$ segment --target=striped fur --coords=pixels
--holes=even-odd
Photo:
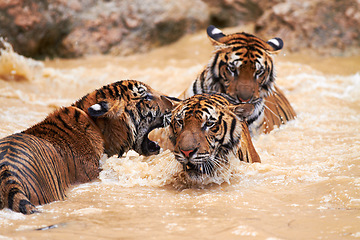
[[[280,51],[283,46],[283,41],[277,37],[266,42],[255,36],[245,33],[238,33],[226,35],[213,26],[210,26],[207,31],[209,38],[215,46],[215,52],[209,63],[187,90],[185,90],[179,98],[185,99],[196,94],[209,93],[225,93],[240,102],[254,104],[255,110],[248,120],[249,129],[252,136],[262,133],[269,133],[275,126],[279,126],[295,118],[296,114],[287,99],[275,84],[275,73],[272,55]]]
[[[61,108],[52,113],[41,122],[20,133],[11,135],[0,140],[0,202],[1,208],[7,208],[26,214],[37,212],[36,206],[58,200],[63,200],[66,196],[65,191],[71,184],[88,182],[98,177],[99,173],[99,160],[102,154],[106,153],[110,156],[117,154],[121,155],[132,148],[141,155],[150,155],[159,153],[160,148],[156,143],[149,140],[147,136],[152,129],[159,127],[164,127],[166,123],[165,119],[170,114],[173,105],[170,99],[140,82],[132,80],[127,80],[114,83],[103,87],[83,97],[71,106]]]
[[[174,153],[176,160],[180,162],[183,166],[184,171],[190,179],[201,179],[202,175],[214,176],[217,170],[225,168],[229,161],[231,155],[236,156],[240,161],[251,162],[260,162],[260,159],[253,145],[245,119],[254,109],[253,105],[249,104],[245,104],[231,105],[224,95],[216,94],[203,94],[201,95],[196,95],[185,100],[175,107],[172,113],[170,128],[170,139],[174,146]]]

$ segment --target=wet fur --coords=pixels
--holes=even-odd
[[[247,110],[248,104],[244,104],[232,105],[224,96],[217,94],[203,94],[194,96],[181,102],[172,112],[172,116],[170,126],[170,139],[174,147],[174,153],[175,157],[183,166],[183,175],[187,176],[187,182],[203,183],[204,178],[215,177],[220,172],[228,167],[230,157],[235,156],[241,161],[250,163],[261,161],[253,145],[247,125],[246,118],[254,108],[252,106]]]
[[[20,133],[11,135],[0,140],[0,208],[8,208],[26,214],[37,212],[36,205],[44,204],[58,200],[63,200],[66,196],[65,191],[71,184],[88,182],[98,177],[99,173],[99,160],[102,154],[106,153],[110,156],[117,154],[121,155],[132,148],[140,154],[147,155],[159,153],[144,145],[143,139],[147,143],[146,135],[151,128],[164,125],[165,114],[170,114],[172,103],[146,85],[137,81],[129,80],[114,83],[103,87],[85,96],[71,106],[58,109],[49,115],[41,122]]]
[[[273,130],[275,126],[279,126],[295,118],[296,114],[289,102],[282,92],[275,84],[275,72],[272,55],[280,51],[283,46],[282,40],[277,38],[270,40],[266,42],[253,35],[245,33],[238,33],[226,35],[211,25],[208,29],[208,35],[215,48],[214,54],[206,67],[188,89],[183,92],[180,98],[185,99],[196,94],[209,93],[225,93],[241,102],[246,102],[253,103],[256,109],[252,115],[248,118],[248,123],[250,132],[253,136],[262,133],[268,133]]]

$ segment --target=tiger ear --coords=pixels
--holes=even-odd
[[[241,119],[244,120],[247,118],[254,112],[255,108],[253,104],[247,103],[241,103],[243,104],[234,105],[230,105],[230,110]]]
[[[104,101],[102,101],[100,102],[95,104],[88,108],[88,112],[91,117],[97,117],[102,116],[109,111],[109,106],[108,102]]]
[[[207,29],[207,34],[210,40],[213,44],[214,45],[219,45],[224,44],[219,40],[224,37],[226,36],[221,30],[212,25],[210,25]]]
[[[92,117],[98,117],[103,116],[107,118],[118,118],[124,111],[125,106],[123,101],[101,101],[93,105],[88,108],[88,114]]]
[[[278,52],[283,48],[284,44],[282,39],[280,38],[275,38],[268,40],[267,43],[270,47],[270,49],[268,49],[274,53],[277,53]]]
[[[166,106],[170,111],[178,106],[182,101],[183,100],[174,97],[163,95],[161,95],[161,99],[165,104]]]
[[[165,126],[166,126],[170,125],[171,121],[172,114],[172,110],[173,110],[179,105],[182,100],[172,97],[163,95],[162,94],[161,99],[165,105],[166,109],[167,112],[168,110],[168,114],[165,114],[164,120],[165,122]]]

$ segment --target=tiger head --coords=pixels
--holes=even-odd
[[[173,98],[166,96],[156,91],[149,86],[141,82],[133,80],[124,80],[103,87],[87,95],[72,105],[85,111],[93,120],[103,134],[105,153],[111,156],[115,154],[121,155],[131,149],[142,155],[148,156],[159,153],[160,147],[156,142],[149,140],[148,133],[155,128],[165,127],[169,122],[171,111],[173,107]]]
[[[279,38],[274,38],[266,42],[255,36],[245,33],[237,33],[226,35],[220,30],[213,26],[208,26],[207,33],[209,38],[215,47],[215,52],[213,57],[208,66],[208,76],[211,76],[211,81],[212,91],[219,92],[227,94],[243,103],[255,103],[270,94],[273,88],[273,83],[275,79],[275,75],[273,63],[272,54],[279,52],[283,47],[283,41]]]
[[[179,103],[172,112],[170,127],[170,139],[174,146],[174,153],[176,160],[182,164],[185,174],[191,179],[196,181],[201,180],[204,176],[211,177],[215,175],[217,171],[226,168],[231,154],[247,162],[255,162],[260,160],[252,144],[245,120],[246,117],[251,114],[254,109],[253,104],[245,104],[231,105],[224,95],[218,94],[210,95],[205,93],[200,95],[196,95]],[[254,159],[248,159],[248,156],[254,156]],[[252,151],[251,155],[248,151]]]

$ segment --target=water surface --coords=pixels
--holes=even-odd
[[[0,239],[153,239],[360,239],[360,62],[360,57],[342,58],[327,58],[302,54],[292,55],[283,51],[275,60],[278,78],[277,83],[282,88],[298,114],[297,119],[267,135],[262,135],[254,140],[254,144],[262,160],[261,164],[248,164],[234,163],[232,171],[222,184],[216,184],[200,189],[177,190],[172,186],[173,176],[180,168],[171,153],[166,151],[155,157],[143,158],[132,152],[120,159],[115,157],[102,159],[103,170],[98,180],[91,183],[75,186],[67,192],[68,199],[39,207],[42,213],[26,216],[6,209],[0,211]],[[57,107],[70,104],[90,91],[112,82],[123,79],[135,79],[146,82],[156,89],[172,96],[177,96],[194,80],[211,56],[212,47],[203,32],[185,38],[172,45],[155,50],[150,53],[126,57],[94,56],[73,60],[56,60],[40,62],[29,61],[11,52],[4,62],[11,63],[0,70],[0,75],[7,80],[0,80],[0,138],[20,131],[40,121],[49,113]],[[33,230],[56,223],[56,228],[43,231]]]

